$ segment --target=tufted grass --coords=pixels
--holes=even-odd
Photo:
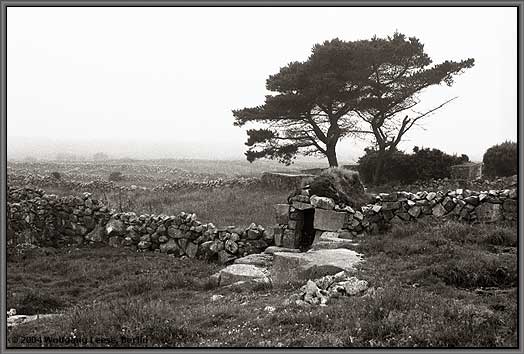
[[[445,224],[427,224],[401,225],[386,235],[369,236],[359,241],[366,260],[357,271],[357,276],[368,281],[371,287],[384,289],[374,297],[356,297],[332,299],[327,307],[303,307],[283,303],[295,290],[291,288],[239,292],[212,288],[205,279],[220,268],[216,265],[194,260],[182,260],[159,254],[145,254],[110,248],[63,250],[8,261],[7,306],[31,312],[30,306],[39,305],[32,312],[62,312],[61,318],[23,324],[8,332],[8,340],[25,336],[67,336],[79,338],[113,338],[115,342],[108,345],[127,347],[190,347],[194,346],[273,347],[517,347],[517,304],[516,227],[487,225],[473,226],[450,222]],[[146,338],[141,342],[121,342],[121,336],[128,338]],[[89,342],[81,346],[104,347],[103,343]],[[224,296],[213,303],[211,297],[217,293]],[[266,306],[274,307],[274,311],[267,311]],[[40,346],[40,342],[27,345]]]
[[[197,214],[198,221],[211,222],[218,226],[226,226],[233,225],[241,227],[247,226],[253,222],[265,226],[272,226],[275,222],[274,205],[287,202],[288,191],[282,190],[275,190],[259,187],[231,187],[229,188],[217,188],[209,190],[182,190],[174,192],[131,191],[125,192],[110,192],[106,193],[98,192],[94,193],[93,197],[100,200],[105,205],[118,211],[132,211],[138,213],[175,215],[183,211]],[[60,196],[73,195],[82,195],[78,192],[56,188],[46,190],[46,193]]]

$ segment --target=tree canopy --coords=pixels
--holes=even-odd
[[[247,131],[248,136],[246,156],[249,161],[264,157],[278,160],[289,165],[297,154],[309,155],[318,154],[326,156],[330,166],[337,166],[336,146],[340,139],[367,134],[373,136],[378,146],[395,147],[404,134],[420,119],[430,113],[399,119],[399,114],[414,107],[418,102],[417,94],[426,87],[444,82],[450,86],[453,82],[453,76],[473,65],[473,59],[456,62],[448,61],[432,66],[430,57],[424,52],[422,44],[415,38],[408,38],[396,32],[392,37],[353,41],[332,40],[313,46],[311,55],[305,62],[292,62],[267,79],[266,88],[276,94],[266,96],[264,104],[256,107],[233,110],[236,126],[243,126],[251,122],[261,126]]]

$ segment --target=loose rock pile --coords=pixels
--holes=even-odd
[[[211,223],[203,223],[198,221],[195,214],[182,212],[175,216],[142,214],[137,216],[134,212],[118,213],[109,209],[86,192],[80,197],[71,196],[59,198],[55,195],[48,195],[39,189],[23,188],[8,191],[7,219],[9,228],[7,245],[15,247],[22,243],[59,247],[67,245],[98,244],[106,243],[113,247],[125,247],[140,251],[153,251],[193,258],[217,259],[222,264],[227,263],[239,257],[261,252],[273,243],[273,233],[253,223],[248,228],[239,228],[232,226],[224,228],[217,228]]]
[[[292,296],[288,299],[287,303],[294,303],[298,305],[315,305],[326,306],[330,298],[334,298],[342,296],[353,296],[362,295],[368,288],[368,283],[364,280],[360,280],[346,272],[342,271],[333,275],[328,275],[315,280],[308,280],[306,284],[301,288],[299,293]]]

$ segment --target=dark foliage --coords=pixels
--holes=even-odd
[[[288,164],[299,154],[307,155],[318,154],[326,156],[330,166],[337,166],[336,145],[340,139],[363,134],[372,134],[381,153],[394,150],[406,132],[417,122],[445,104],[424,113],[413,114],[412,108],[419,103],[418,94],[427,87],[444,83],[451,87],[454,76],[473,66],[474,60],[469,59],[458,62],[448,61],[434,65],[417,38],[396,33],[386,38],[373,38],[369,40],[343,41],[337,38],[314,46],[310,57],[304,62],[292,62],[267,79],[266,88],[276,94],[266,96],[264,104],[256,107],[233,110],[234,125],[243,126],[250,123],[262,123],[265,127],[246,131],[248,135],[246,157],[250,161],[261,158],[275,159]]]
[[[377,183],[392,182],[398,182],[407,184],[415,181],[445,178],[451,178],[451,166],[467,162],[469,159],[467,155],[456,156],[447,154],[437,149],[423,148],[415,147],[412,154],[407,154],[401,151],[392,151],[387,154],[382,175]],[[367,148],[364,155],[359,160],[359,172],[364,182],[369,183],[374,181],[378,159],[378,150],[371,148]]]
[[[516,175],[518,170],[518,164],[517,145],[515,142],[505,141],[507,142],[490,147],[486,152],[483,157],[484,169],[484,173],[488,176],[492,177],[497,176],[502,177]]]

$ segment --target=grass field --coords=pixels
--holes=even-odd
[[[120,172],[127,178],[122,184],[135,184],[150,187],[169,181],[182,180],[195,180],[199,181],[212,178],[253,177],[260,177],[264,171],[300,172],[300,170],[327,166],[324,161],[298,161],[288,167],[272,160],[258,161],[250,163],[246,160],[211,160],[189,159],[163,159],[161,160],[118,160],[77,162],[73,161],[41,161],[37,162],[9,161],[7,167],[9,173],[22,174],[32,173],[47,176],[54,172],[58,172],[66,178],[87,182],[97,178],[107,180],[111,172]]]
[[[196,213],[199,220],[203,222],[211,222],[218,226],[226,226],[230,225],[241,226],[247,226],[253,222],[265,226],[269,226],[275,223],[274,205],[280,203],[286,203],[289,192],[284,190],[273,190],[269,188],[257,187],[233,187],[229,188],[217,188],[206,190],[182,190],[174,192],[148,191],[108,192],[109,193],[95,192],[93,197],[102,201],[105,205],[118,211],[132,211],[138,213],[175,215],[182,211]],[[47,188],[45,193],[53,193],[59,196],[74,195],[81,195],[81,192],[52,188]]]
[[[515,347],[517,343],[517,231],[515,226],[472,226],[452,222],[442,225],[413,225],[398,227],[388,234],[368,237],[362,240],[360,248],[366,260],[355,275],[369,281],[371,287],[384,289],[374,297],[333,298],[327,307],[302,307],[284,304],[284,300],[296,290],[291,288],[238,292],[211,288],[205,278],[219,269],[217,265],[194,260],[182,260],[159,254],[143,254],[108,248],[92,249],[61,249],[50,254],[8,260],[7,306],[25,314],[61,312],[63,317],[46,321],[40,320],[15,327],[7,336],[11,345],[22,336],[41,338],[63,336],[70,338],[115,338],[114,345],[174,347],[183,346],[282,346],[286,347],[323,346],[367,347],[374,346],[441,347],[467,347],[484,346]],[[142,338],[142,342],[122,343],[120,337]],[[210,300],[216,293],[225,296],[215,302]],[[87,342],[81,346],[104,346]],[[40,346],[40,342],[23,345]],[[275,307],[275,311],[268,311],[267,306]]]
[[[206,278],[220,269],[218,265],[196,260],[174,258],[163,254],[139,253],[114,248],[42,249],[34,254],[7,260],[7,308],[15,308],[19,314],[63,313],[60,318],[25,323],[8,331],[9,346],[69,345],[65,343],[39,343],[47,337],[67,338],[81,346],[105,346],[102,342],[77,342],[86,338],[115,339],[109,346],[177,347],[181,346],[290,347],[318,346],[335,347],[515,347],[517,343],[517,226],[469,225],[453,222],[442,224],[414,224],[398,226],[385,235],[367,236],[360,241],[359,251],[366,258],[355,274],[377,290],[377,296],[332,299],[327,307],[301,307],[283,302],[298,290],[291,287],[242,292],[213,288]],[[141,191],[97,193],[93,196],[117,211],[174,215],[182,211],[196,213],[199,220],[221,226],[246,226],[253,222],[268,227],[274,224],[273,204],[285,202],[289,192],[256,187],[234,187],[170,192]],[[223,164],[175,160],[168,167],[189,171],[189,175],[210,172],[214,176],[259,173],[260,166],[240,164],[225,169]],[[64,164],[61,168],[68,173],[86,176],[107,174],[113,167],[102,164],[92,171],[85,165]],[[167,173],[153,161],[139,166],[145,171],[157,171],[143,183],[155,183]],[[46,173],[59,166],[52,164],[18,165]],[[64,189],[46,189],[46,193],[54,193],[62,196],[82,193]],[[21,343],[21,337],[32,338],[35,342]],[[224,297],[212,302],[212,296],[219,294]],[[132,163],[125,168],[135,171]],[[123,343],[122,336],[132,341]]]

